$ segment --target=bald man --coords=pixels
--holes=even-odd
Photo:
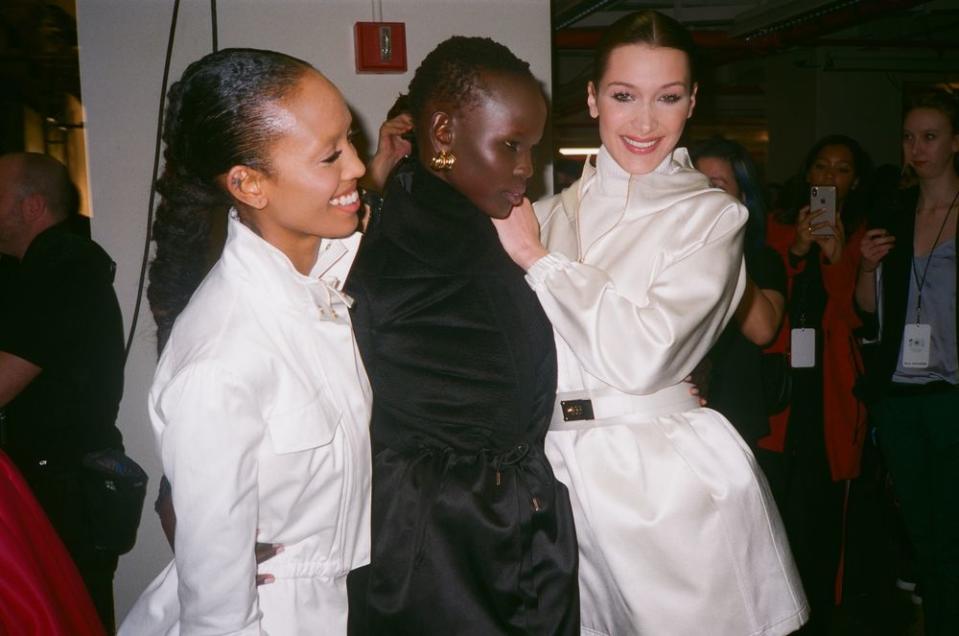
[[[97,244],[71,230],[70,218],[76,213],[77,193],[63,164],[42,154],[19,153],[0,156],[0,253],[18,260],[0,312],[0,407],[4,408],[0,428],[0,445],[19,468],[74,559],[108,630],[113,629],[113,578],[118,556],[97,547],[88,522],[90,513],[81,491],[81,459],[90,452],[108,449],[122,450],[122,439],[115,423],[123,382],[123,322],[113,287],[114,263]]]

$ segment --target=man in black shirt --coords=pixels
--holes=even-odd
[[[22,153],[0,156],[0,253],[18,260],[0,309],[0,405],[3,409],[0,444],[18,466],[73,557],[108,630],[114,625],[112,580],[118,556],[95,547],[80,486],[81,458],[93,451],[123,448],[115,421],[122,392],[124,354],[122,318],[113,288],[114,263],[96,243],[71,231],[70,218],[77,206],[77,194],[64,166],[46,155]]]

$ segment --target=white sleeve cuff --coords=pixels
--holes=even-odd
[[[545,280],[551,273],[564,268],[572,261],[562,253],[552,252],[538,260],[527,270],[526,277],[527,282],[534,290],[543,284]]]

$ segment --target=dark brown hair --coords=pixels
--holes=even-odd
[[[643,44],[655,47],[674,48],[687,54],[691,82],[695,82],[697,77],[697,50],[690,32],[674,19],[656,11],[650,10],[643,10],[626,15],[619,19],[606,30],[594,53],[593,82],[597,88],[607,67],[609,58],[613,50],[623,45],[636,44]]]

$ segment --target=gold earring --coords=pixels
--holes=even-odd
[[[430,160],[430,167],[436,171],[448,171],[452,169],[455,163],[456,159],[454,154],[444,149],[433,156]]]

